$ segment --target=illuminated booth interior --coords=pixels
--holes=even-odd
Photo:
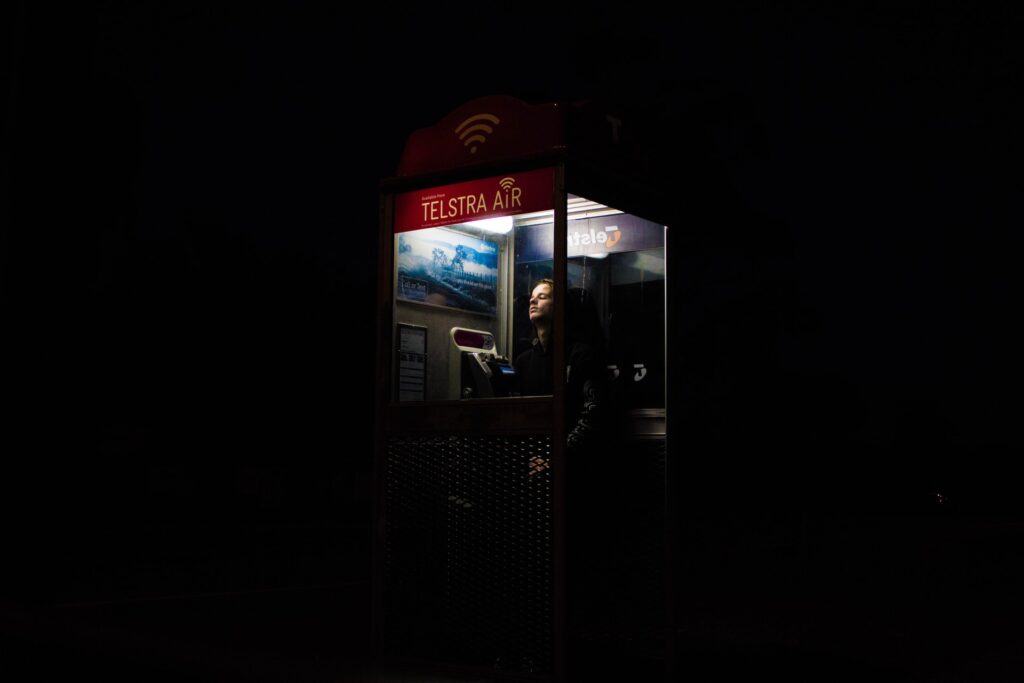
[[[487,98],[465,104],[433,127],[412,135],[397,177],[383,182],[379,294],[374,624],[380,656],[409,665],[555,680],[582,670],[587,651],[618,653],[633,666],[641,659],[656,671],[664,657],[665,283],[665,222],[642,217],[642,201],[623,211],[606,198],[569,189],[607,186],[586,183],[587,171],[575,169],[564,138],[567,114],[556,105],[530,106],[509,98]],[[554,380],[549,392],[527,391],[515,362],[536,344],[529,311],[531,293],[540,280],[554,281],[554,343],[551,347]],[[570,455],[565,442],[582,403],[570,372],[580,338],[600,361],[600,409],[595,441]],[[620,183],[616,197],[630,197]]]
[[[533,283],[553,277],[554,211],[546,210],[396,233],[394,243],[396,274],[394,312],[399,338],[392,399],[400,402],[507,397],[515,394],[511,362],[531,345],[532,329],[527,310]],[[567,290],[585,291],[594,301],[604,337],[609,348],[611,378],[628,394],[630,408],[664,408],[664,394],[657,382],[645,382],[647,375],[663,377],[664,226],[570,194],[567,201]]]

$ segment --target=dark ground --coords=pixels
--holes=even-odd
[[[839,459],[847,514],[871,517],[848,481],[889,480],[886,495],[922,518],[913,534],[949,520],[925,555],[946,563],[912,570],[948,578],[950,590],[906,622],[917,645],[963,632],[962,645],[904,655],[916,673],[886,671],[867,644],[862,658],[807,656],[775,646],[753,626],[736,649],[696,637],[687,645],[685,670],[698,679],[745,680],[775,670],[796,679],[881,678],[1000,680],[1021,670],[1019,625],[999,605],[1020,604],[1020,499],[1013,470],[1020,450],[1018,302],[1021,14],[1014,6],[869,2],[853,8],[764,7],[747,2],[673,15],[508,11],[442,17],[431,5],[399,13],[383,7],[360,16],[312,3],[23,3],[5,5],[0,19],[4,102],[2,241],[4,380],[2,596],[3,669],[11,680],[364,680],[370,675],[371,347],[378,180],[394,172],[405,136],[474,97],[504,92],[532,102],[607,96],[656,108],[671,141],[683,120],[744,201],[788,232],[790,323],[776,340],[772,360],[805,384],[811,411],[782,441]],[[757,619],[738,604],[711,608],[732,627]],[[840,562],[834,534],[810,546],[821,563]],[[710,519],[724,549],[733,548],[728,520]],[[956,512],[934,512],[939,494],[951,500]]]

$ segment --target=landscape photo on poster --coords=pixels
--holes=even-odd
[[[397,299],[436,305],[493,316],[497,315],[498,243],[449,229],[430,228],[421,230],[399,233],[398,238],[398,270]]]

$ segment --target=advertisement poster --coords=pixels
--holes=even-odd
[[[497,315],[498,243],[448,229],[432,228],[398,234],[398,276],[397,299],[440,306],[493,316]]]

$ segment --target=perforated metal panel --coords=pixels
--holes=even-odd
[[[551,673],[553,662],[553,521],[550,436],[478,437],[474,436],[392,438],[388,441],[385,469],[385,574],[384,621],[386,648],[394,655],[514,672]]]

